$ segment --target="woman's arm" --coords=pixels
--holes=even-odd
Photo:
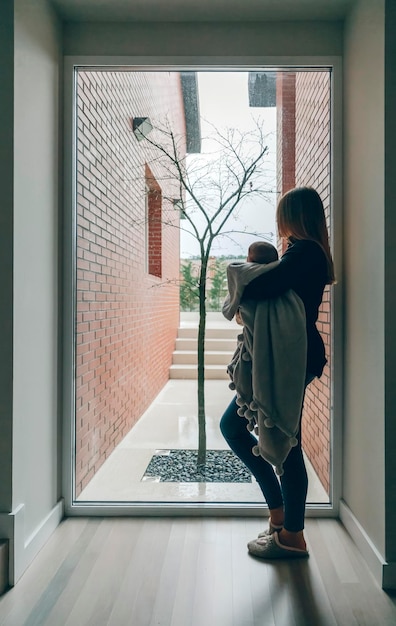
[[[308,278],[312,274],[312,270],[318,263],[322,272],[323,270],[324,254],[319,245],[314,242],[305,240],[298,240],[291,244],[283,255],[278,265],[264,274],[251,281],[245,288],[243,294],[243,300],[248,299],[260,300],[279,296]]]

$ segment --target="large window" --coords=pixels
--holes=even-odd
[[[196,193],[205,191],[205,201],[212,211],[215,192],[223,199],[227,191],[224,171],[215,169],[213,130],[224,138],[230,130],[254,150],[252,127],[260,127],[267,146],[260,179],[247,190],[264,192],[240,202],[211,251],[208,289],[222,289],[221,273],[229,260],[244,259],[250,241],[263,237],[279,247],[274,217],[278,196],[294,186],[309,185],[316,188],[324,201],[329,230],[333,237],[332,194],[332,77],[331,69],[187,72],[116,70],[83,67],[75,70],[75,144],[74,165],[75,187],[74,207],[76,227],[72,278],[75,306],[73,328],[73,472],[72,499],[76,504],[117,502],[127,505],[178,505],[210,503],[220,506],[254,506],[263,502],[259,487],[229,454],[218,427],[220,416],[232,397],[225,368],[235,346],[238,324],[227,322],[219,310],[208,312],[205,349],[206,379],[206,428],[209,471],[189,479],[183,471],[194,465],[193,452],[198,448],[196,366],[198,311],[180,312],[179,289],[188,272],[192,285],[197,285],[201,254],[195,232],[185,214],[194,215],[194,204],[181,185],[172,163],[176,142],[179,171],[188,176]],[[332,295],[327,289],[317,324],[326,344],[328,363],[322,377],[311,385],[305,399],[302,440],[310,481],[308,499],[313,505],[330,506],[332,498],[333,375],[334,357]],[[132,128],[135,117],[150,119],[150,134],[137,140]],[[209,469],[211,454],[215,468],[224,468],[224,473]],[[197,228],[202,227],[202,217],[197,214]],[[227,166],[231,181],[236,172]]]

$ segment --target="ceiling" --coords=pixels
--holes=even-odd
[[[61,16],[66,20],[85,21],[124,21],[141,22],[145,21],[154,22],[215,22],[222,21],[243,22],[283,20],[339,20],[345,18],[355,0],[52,0]]]

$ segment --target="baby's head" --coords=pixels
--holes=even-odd
[[[278,253],[275,247],[271,244],[267,242],[263,241],[256,241],[249,246],[248,253],[247,261],[256,263],[265,264],[273,262],[278,260]]]

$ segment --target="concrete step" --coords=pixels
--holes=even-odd
[[[169,375],[170,379],[197,379],[197,366],[192,364],[186,364],[181,365],[175,364],[170,367]],[[229,380],[229,377],[224,366],[225,365],[206,365],[205,368],[205,379]]]
[[[213,351],[205,350],[205,365],[220,365],[227,366],[231,359],[234,351]],[[173,354],[173,358],[172,362],[179,365],[186,364],[197,364],[198,360],[197,350],[176,350]]]
[[[205,342],[205,351],[213,351],[230,352],[234,352],[236,345],[236,336],[230,338],[207,338]],[[175,349],[178,351],[184,351],[197,350],[197,338],[182,337],[178,337],[176,340]]]
[[[206,340],[211,339],[229,339],[236,338],[241,331],[241,326],[229,324],[231,326],[215,328],[213,327],[206,328],[205,336]],[[196,338],[198,335],[198,327],[182,327],[184,326],[178,328],[178,338]]]
[[[229,323],[218,314],[217,317],[212,315],[208,320],[205,335],[205,379],[230,380],[226,369],[235,351],[237,340],[237,335],[241,333],[241,327],[235,323]],[[171,379],[197,379],[197,353],[198,319],[196,314],[189,317],[179,328],[171,367],[169,375]]]

